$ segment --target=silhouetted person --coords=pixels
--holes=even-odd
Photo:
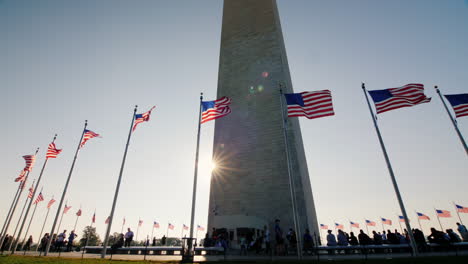
[[[166,244],[166,237],[164,234],[163,237],[161,239],[161,243],[164,247]]]
[[[358,241],[357,237],[355,236],[353,232],[350,232],[350,235],[348,240],[350,245],[355,246],[359,244]]]
[[[371,240],[369,236],[363,232],[362,228],[360,231],[360,234],[358,236],[360,246],[361,245],[367,245],[371,244]]]
[[[310,254],[314,251],[313,250],[314,245],[313,238],[310,233],[309,229],[306,229],[303,238],[303,249],[305,254]]]
[[[452,229],[447,229],[446,232],[450,238],[450,242],[453,243],[461,242],[461,239],[459,235],[455,233]]]
[[[399,240],[396,234],[391,232],[391,230],[387,230],[387,240],[389,244],[399,244]]]
[[[371,232],[373,233],[373,238],[375,246],[376,245],[382,245],[383,243],[382,236],[375,231]]]
[[[125,242],[124,246],[126,247],[130,247],[131,245],[132,239],[133,241],[134,234],[131,230],[130,228],[126,229],[128,230],[126,234],[125,235]]]
[[[439,231],[434,228],[431,228],[431,234],[427,237],[429,242],[432,243],[440,244],[441,245],[445,245],[449,244],[449,239],[446,237],[444,232]]]
[[[123,247],[125,242],[124,241],[124,236],[121,232],[116,240],[114,244],[111,245],[111,251],[112,253],[110,254],[115,254],[116,249],[121,248]]]
[[[153,237],[152,244],[152,246],[156,246],[156,237]]]
[[[464,242],[468,242],[468,232],[467,228],[463,225],[457,222],[456,225],[457,223],[457,229],[460,234],[462,239]]]
[[[73,232],[75,231],[72,231],[69,236],[68,238],[67,251],[72,251],[73,247],[73,245],[74,239],[78,236]]]
[[[29,251],[31,246],[33,242],[32,234],[31,236],[30,234],[30,236],[26,242],[24,248],[25,251]]]

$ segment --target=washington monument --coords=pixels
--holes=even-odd
[[[213,228],[228,233],[230,240],[236,240],[241,236],[260,235],[265,225],[270,228],[272,242],[274,242],[273,228],[275,219],[279,219],[284,233],[290,228],[294,229],[292,203],[288,174],[288,166],[283,128],[280,98],[280,84],[285,93],[293,93],[292,85],[277,7],[275,0],[225,0],[223,13],[217,97],[227,96],[232,99],[232,113],[224,118],[216,120],[215,126],[213,158],[218,168],[212,173],[208,224],[209,232]],[[301,236],[308,227],[312,235],[319,235],[317,220],[300,127],[297,118],[289,118],[287,130],[289,137],[289,153],[291,157],[291,168],[295,191],[299,228],[296,232]]]

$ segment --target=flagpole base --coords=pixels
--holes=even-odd
[[[196,238],[182,238],[182,259],[180,263],[193,263],[196,244],[197,243]]]

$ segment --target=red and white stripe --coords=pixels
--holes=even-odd
[[[136,129],[137,125],[143,122],[146,122],[150,120],[150,116],[152,111],[155,107],[154,105],[150,110],[140,115],[142,116],[138,118],[136,117],[135,116],[134,125],[132,129],[132,133]]]
[[[76,213],[77,216],[81,216],[82,215],[82,211],[80,208]]]
[[[468,213],[468,207],[466,207],[456,204],[456,208],[458,212],[464,213]]]
[[[392,221],[389,219],[381,218],[382,223],[386,225],[392,225]]]
[[[456,115],[456,119],[457,118],[465,116],[468,116],[468,104],[459,104],[461,105],[454,106],[453,109]]]
[[[219,118],[223,117],[231,113],[231,110],[229,106],[231,102],[230,98],[225,96],[213,102],[215,102],[214,108],[210,108],[203,112],[202,113],[201,123],[203,123]]]
[[[56,201],[56,200],[52,198],[52,199],[48,202],[47,207],[49,210],[50,208]]]
[[[320,224],[320,229],[323,229],[327,230],[328,229],[328,225]]]
[[[331,92],[330,90],[320,90],[322,91],[303,92],[301,93],[304,104],[304,106],[296,105],[288,105],[288,117],[301,117],[303,116],[309,119],[311,119],[334,115]]]
[[[63,213],[66,214],[72,207],[73,206],[69,206],[65,205]]]
[[[15,180],[15,182],[22,182],[24,183],[26,176],[27,171],[23,170],[22,170],[20,174]],[[23,189],[24,188],[24,184],[21,188]]]
[[[53,142],[49,144],[48,149],[46,154],[46,158],[57,158],[57,155],[63,150],[61,149],[57,149],[55,143]]]
[[[350,222],[351,226],[352,227],[359,228],[359,224],[354,222]]]
[[[183,225],[183,230],[189,230],[189,227],[184,224]]]
[[[446,210],[442,210],[436,209],[436,212],[438,217],[449,218],[451,217],[451,213],[450,212]]]
[[[197,225],[197,230],[200,231],[204,231],[205,229],[205,228],[199,225]]]
[[[29,191],[28,198],[32,198],[34,194],[34,188],[31,186],[29,189]]]
[[[34,204],[38,204],[39,202],[44,201],[44,196],[43,198],[42,192],[40,193],[39,194],[34,202]]]
[[[109,224],[110,220],[110,216],[105,220],[105,224]]]
[[[83,136],[82,140],[80,144],[80,148],[82,148],[88,140],[93,138],[96,137],[100,137],[100,135],[90,130],[85,130],[85,132]]]
[[[405,107],[409,107],[414,106],[418,104],[431,102],[431,98],[426,97],[424,93],[424,84],[411,83],[401,87],[395,88],[388,88],[389,92],[394,96],[392,97],[377,103],[375,103],[377,114],[396,109]]]
[[[173,225],[170,223],[168,223],[168,228],[172,230],[174,230],[174,225]]]

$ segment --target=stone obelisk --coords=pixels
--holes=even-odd
[[[261,229],[267,225],[270,229],[272,242],[274,241],[273,228],[275,219],[279,219],[285,234],[290,227],[294,229],[292,203],[289,185],[286,152],[283,130],[279,88],[281,84],[285,93],[293,92],[292,85],[277,7],[275,0],[224,0],[217,97],[227,96],[232,99],[231,107],[232,113],[225,117],[215,121],[213,158],[217,164],[217,169],[213,172],[211,182],[208,227],[209,233],[213,228],[227,231],[232,240],[249,233],[261,234]],[[297,208],[300,227],[299,234],[303,234],[305,229],[309,229],[312,235],[319,235],[317,220],[300,127],[297,118],[289,118],[287,127]]]

